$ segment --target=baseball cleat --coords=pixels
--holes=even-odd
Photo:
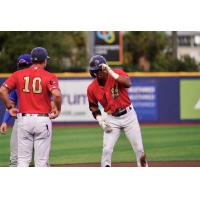
[[[147,155],[143,154],[140,159],[141,168],[142,167],[148,167],[147,158],[146,160],[146,156]]]

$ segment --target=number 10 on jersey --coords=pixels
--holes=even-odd
[[[42,81],[40,77],[34,77],[32,81],[33,82],[30,82],[30,78],[29,76],[25,76],[24,79],[24,85],[23,92],[28,93],[32,92],[31,91],[30,87],[31,88],[32,87],[33,94],[34,93],[38,94],[42,93],[42,88],[41,81]]]

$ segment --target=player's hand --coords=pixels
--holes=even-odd
[[[102,68],[102,70],[105,70],[109,72],[111,69],[107,64],[102,64],[100,65]]]
[[[118,74],[111,69],[107,64],[103,64],[99,65],[102,67],[102,70],[106,70],[116,81],[119,77],[119,74]]]
[[[4,122],[3,122],[0,128],[0,132],[5,135],[7,132],[7,124]]]
[[[111,125],[107,122],[103,121],[100,126],[101,126],[106,133],[111,133],[112,132],[112,128]]]
[[[103,119],[101,115],[97,115],[96,118],[99,123],[99,124],[106,133],[108,133],[112,132],[112,128],[110,124]]]
[[[60,113],[60,111],[57,111],[59,110],[55,107],[53,107],[50,114],[49,113],[49,118],[52,119],[54,119],[58,117]]]
[[[14,108],[12,108],[8,110],[10,114],[12,117],[16,117],[18,112],[20,111],[18,109],[13,107]]]

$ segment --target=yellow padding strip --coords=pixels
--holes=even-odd
[[[200,78],[200,72],[132,72],[128,73],[129,76],[142,77],[173,77],[186,76],[197,77],[199,76]],[[74,73],[70,72],[67,72],[63,73],[56,73],[57,77],[62,78],[72,77],[76,78],[85,77],[90,77],[90,74],[88,72]],[[6,78],[10,76],[12,74],[6,73],[0,73],[0,78]]]

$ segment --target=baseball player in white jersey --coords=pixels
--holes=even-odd
[[[98,121],[100,126],[104,129],[103,144],[103,149],[101,163],[101,167],[111,167],[111,162],[113,149],[120,135],[121,129],[123,129],[136,155],[137,165],[143,167],[147,167],[148,165],[144,151],[141,134],[140,128],[135,110],[131,104],[127,89],[131,86],[131,82],[128,76],[124,71],[120,70],[113,70],[107,65],[106,60],[103,56],[98,55],[91,57],[90,64],[90,72],[91,76],[95,78],[89,86],[87,92],[89,104],[90,109],[94,117]],[[102,116],[98,106],[98,102],[102,105],[107,116]]]

